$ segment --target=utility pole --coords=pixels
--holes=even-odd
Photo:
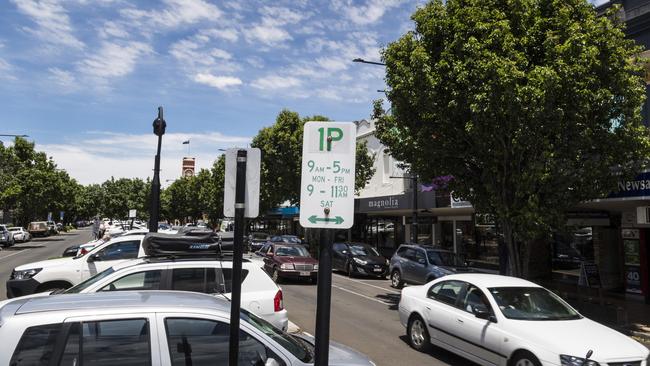
[[[160,185],[160,159],[162,136],[164,135],[166,127],[166,123],[163,117],[163,108],[161,105],[158,109],[158,116],[153,123],[153,133],[158,136],[157,151],[155,158],[154,173],[151,190],[151,201],[149,225],[149,232],[157,232],[158,228],[159,215]]]

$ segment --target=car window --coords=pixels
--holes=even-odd
[[[407,249],[409,248],[405,247],[401,246],[403,247],[398,248],[397,252],[396,254],[400,256],[404,257]]]
[[[196,366],[227,366],[229,361],[229,324],[205,319],[181,318],[166,318],[165,327],[170,357],[172,366],[185,366],[189,365]],[[265,365],[267,358],[273,358],[281,365],[286,365],[281,359],[262,343],[247,333],[240,330],[238,365]]]
[[[490,292],[504,316],[510,319],[525,320],[571,320],[580,319],[581,315],[558,296],[551,292],[541,287],[502,287],[498,288],[489,288]]]
[[[140,244],[140,240],[136,241],[128,241],[112,244],[103,249],[98,253],[101,260],[105,261],[110,260],[133,259],[137,258],[138,253]]]
[[[403,255],[401,256],[409,260],[415,260],[415,250],[412,248],[406,248],[406,249]]]
[[[415,256],[414,261],[419,262],[425,261],[423,262],[426,263],[424,252],[421,250],[414,250],[414,254]]]
[[[341,243],[337,243],[333,244],[333,250],[340,253],[344,250],[346,249],[346,245]]]
[[[291,256],[308,257],[309,255],[308,251],[305,248],[301,246],[296,245],[294,246],[282,246],[278,247],[275,254],[278,256]]]
[[[491,311],[491,307],[487,298],[483,292],[475,286],[469,285],[467,290],[461,303],[461,308],[469,313],[473,313],[474,307],[479,306],[483,306],[489,311]]]
[[[138,290],[158,290],[159,288],[162,270],[153,270],[151,271],[145,271],[129,274],[118,279],[103,287],[100,291],[115,291]]]
[[[172,290],[198,292],[211,294],[222,293],[229,293],[232,289],[232,269],[228,268],[181,268],[172,270]],[[242,270],[242,284],[247,276],[249,270]]]
[[[283,241],[282,238],[283,237],[275,236],[271,238],[271,241],[274,242],[281,242]]]
[[[76,365],[111,366],[115,365],[126,366],[151,365],[151,350],[149,334],[149,322],[145,319],[127,319],[123,320],[111,320],[90,322],[74,323],[71,328],[67,338],[60,365]]]
[[[461,281],[445,281],[436,284],[432,286],[428,292],[428,297],[443,303],[453,306],[455,306],[456,302],[461,291],[464,285]]]
[[[362,256],[379,256],[379,253],[372,247],[368,245],[350,245],[350,247],[352,254]]]
[[[48,366],[61,329],[62,324],[50,324],[31,327],[27,328],[23,334],[13,354],[9,364],[13,366]]]

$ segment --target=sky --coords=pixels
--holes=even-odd
[[[263,1],[165,0],[3,0],[0,5],[0,134],[24,134],[81,184],[100,183],[112,177],[151,177],[157,140],[151,129],[159,106],[163,106],[167,127],[161,157],[161,180],[165,186],[181,175],[181,158],[189,154],[197,159],[197,168],[209,168],[224,148],[246,146],[261,128],[272,125],[278,113],[285,108],[299,112],[302,116],[320,114],[338,121],[352,121],[370,117],[372,100],[383,97],[377,90],[385,89],[384,71],[381,66],[353,63],[352,58],[380,61],[380,50],[412,28],[410,16],[425,0],[334,0],[328,1],[286,0]],[[10,143],[10,138],[0,138],[5,143]]]

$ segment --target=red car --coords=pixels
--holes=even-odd
[[[303,246],[298,244],[276,243],[271,243],[265,245],[260,251],[264,258],[264,268],[271,276],[275,282],[279,282],[283,279],[289,278],[298,279],[309,279],[313,283],[317,283],[318,261],[311,257],[307,249]]]

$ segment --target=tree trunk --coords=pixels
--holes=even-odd
[[[513,224],[507,219],[502,220],[502,226],[504,237],[505,244],[508,252],[508,275],[518,277],[522,277],[522,272],[519,248],[516,238],[513,232]]]

